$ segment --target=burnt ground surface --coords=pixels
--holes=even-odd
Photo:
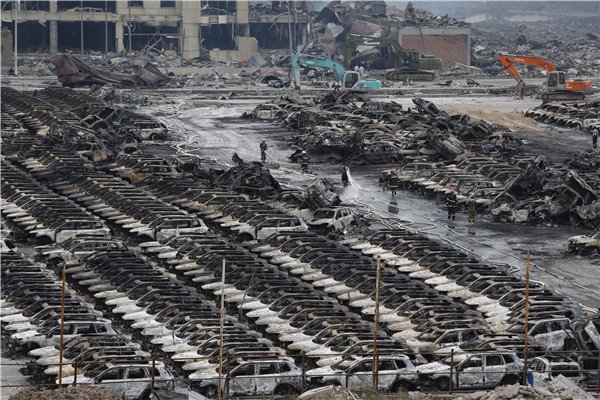
[[[443,206],[414,192],[402,191],[396,196],[399,212],[396,216],[387,212],[391,197],[389,193],[381,190],[377,183],[378,173],[391,166],[385,165],[351,167],[351,175],[357,186],[342,188],[339,175],[339,166],[330,164],[315,164],[311,166],[314,174],[301,175],[299,165],[290,163],[287,157],[293,152],[287,129],[267,122],[243,120],[239,117],[244,111],[250,111],[259,103],[251,100],[228,105],[226,101],[204,106],[187,108],[179,107],[178,114],[169,117],[168,122],[176,124],[182,135],[179,144],[173,147],[180,153],[194,154],[210,159],[218,165],[232,164],[231,157],[235,151],[245,160],[259,160],[259,141],[264,137],[269,143],[269,165],[274,176],[284,184],[299,187],[305,186],[318,176],[331,178],[338,183],[342,201],[369,208],[385,219],[400,217],[411,228],[454,244],[491,262],[510,264],[524,276],[527,250],[531,250],[532,269],[531,278],[543,282],[588,308],[595,309],[600,306],[600,266],[597,260],[566,254],[568,240],[570,236],[589,233],[583,230],[566,227],[505,224],[479,219],[474,228],[467,225],[466,214],[459,214],[456,222],[449,224]],[[562,161],[582,147],[589,146],[591,141],[586,133],[542,126],[542,132],[518,132],[518,136],[524,139],[527,151],[544,154],[552,161]],[[457,98],[457,103],[464,103],[463,99]],[[524,103],[525,109],[530,106]]]

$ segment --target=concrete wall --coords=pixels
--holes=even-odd
[[[411,48],[416,50],[422,54],[434,55],[442,59],[444,72],[453,67],[456,62],[468,65],[470,64],[470,28],[421,28],[422,36],[417,27],[409,27],[401,29],[398,37],[398,41],[403,48]]]
[[[8,29],[1,29],[1,72],[4,74],[8,72],[14,65],[13,41],[12,34]]]

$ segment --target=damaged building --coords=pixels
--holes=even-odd
[[[245,61],[257,54],[258,48],[267,49],[288,48],[289,35],[292,31],[293,41],[299,44],[305,43],[308,36],[308,15],[300,8],[288,10],[281,2],[217,1],[169,1],[149,0],[127,1],[2,1],[2,25],[14,32],[17,22],[18,46],[19,52],[48,52],[52,54],[69,50],[113,52],[136,51],[149,49],[170,50],[177,52],[183,59],[190,60],[201,56],[201,50],[209,50],[212,60],[234,62]]]

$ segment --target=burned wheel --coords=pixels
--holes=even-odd
[[[391,388],[391,392],[397,393],[398,392],[407,392],[412,389],[412,385],[408,382],[404,381],[396,381]]]
[[[205,397],[210,398],[216,398],[218,394],[218,390],[216,386],[215,385],[211,385],[206,387],[201,391],[203,393]]]
[[[500,385],[511,385],[515,384],[519,382],[519,378],[518,377],[513,375],[508,375],[510,376],[506,376],[501,380]]]
[[[437,391],[443,391],[445,392],[449,391],[450,387],[450,379],[448,378],[438,378],[432,382],[432,388]]]
[[[276,395],[284,395],[297,394],[299,391],[291,385],[287,384],[282,384],[275,388],[274,393]]]

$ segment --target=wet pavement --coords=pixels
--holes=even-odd
[[[543,282],[587,308],[596,310],[600,305],[600,267],[592,259],[566,254],[568,237],[587,232],[569,227],[543,226],[533,226],[497,223],[481,219],[473,226],[468,225],[465,214],[459,214],[456,222],[449,224],[443,205],[410,191],[399,191],[396,200],[399,211],[398,215],[387,213],[392,197],[377,186],[379,172],[390,167],[386,165],[351,167],[351,174],[356,186],[342,189],[339,175],[339,166],[328,164],[312,164],[314,175],[301,175],[299,165],[290,163],[286,156],[292,153],[290,134],[286,128],[268,122],[253,120],[242,120],[239,116],[245,111],[251,111],[258,102],[248,102],[241,104],[192,108],[181,112],[173,118],[180,121],[188,132],[185,142],[187,151],[202,157],[208,157],[220,164],[231,164],[231,157],[234,152],[247,161],[260,159],[258,145],[261,138],[266,138],[271,147],[268,152],[270,167],[274,176],[284,184],[299,187],[307,185],[317,176],[330,178],[339,183],[342,201],[370,209],[386,221],[402,225],[453,244],[490,262],[508,264],[524,276],[527,251],[531,251],[531,279]],[[549,127],[547,132],[517,133],[521,137],[526,138],[528,151],[548,151],[550,159],[566,158],[584,144],[585,134],[578,131],[559,131]],[[458,97],[454,103],[448,100],[443,103],[454,108],[468,102]],[[503,97],[500,102],[508,109],[512,103]],[[525,109],[531,106],[529,102],[520,103]],[[569,142],[567,147],[556,145]],[[403,97],[402,102],[411,101]],[[487,98],[486,103],[493,102]]]

